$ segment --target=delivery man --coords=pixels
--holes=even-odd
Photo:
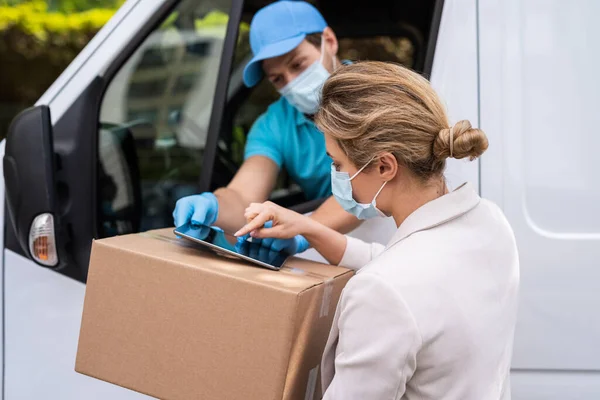
[[[325,150],[324,135],[314,126],[311,117],[319,107],[320,89],[330,74],[340,63],[337,57],[338,45],[336,36],[317,9],[305,1],[277,1],[256,12],[250,26],[250,41],[253,57],[244,70],[244,83],[249,87],[255,86],[265,75],[282,96],[253,124],[247,139],[244,162],[228,186],[209,193],[185,197],[178,201],[173,214],[175,226],[181,226],[188,222],[193,224],[216,225],[229,232],[235,232],[245,224],[244,211],[248,204],[267,200],[275,185],[280,168],[285,168],[294,181],[301,187],[309,200],[330,197],[311,215],[314,219],[342,233],[347,233],[360,224],[355,217],[344,211],[331,195],[330,171],[332,162]],[[308,243],[301,235],[291,239],[271,239],[270,246],[276,250],[285,249],[292,254],[308,249]]]

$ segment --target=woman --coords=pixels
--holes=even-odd
[[[387,245],[369,244],[342,235],[308,218],[270,203],[251,205],[245,213],[249,223],[236,234],[257,237],[289,238],[301,233],[329,262],[359,270],[346,287],[340,300],[322,363],[322,379],[325,400],[434,399],[478,400],[510,398],[509,374],[517,307],[519,277],[518,256],[513,233],[500,209],[488,201],[481,199],[469,183],[449,193],[443,175],[446,158],[477,158],[488,148],[486,135],[463,120],[450,128],[444,108],[428,82],[419,75],[397,65],[373,62],[364,62],[341,68],[330,77],[323,88],[322,106],[315,119],[317,126],[325,133],[327,150],[332,159],[332,186],[335,197],[346,210],[360,218],[392,216],[399,228]],[[272,220],[272,227],[263,225]]]

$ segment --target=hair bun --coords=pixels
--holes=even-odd
[[[485,134],[482,130],[472,127],[470,122],[466,120],[461,120],[452,127],[441,130],[435,140],[433,148],[433,153],[436,158],[441,161],[449,158],[462,159],[468,157],[472,160],[482,155],[488,149],[488,141]]]

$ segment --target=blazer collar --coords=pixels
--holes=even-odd
[[[470,183],[465,183],[454,191],[425,204],[412,213],[400,226],[393,236],[386,247],[386,250],[406,238],[417,232],[429,229],[444,224],[465,214],[477,206],[481,199]]]

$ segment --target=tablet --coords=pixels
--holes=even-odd
[[[191,225],[189,223],[175,229],[174,233],[184,239],[189,240],[204,246],[221,255],[238,258],[272,270],[279,270],[290,255],[290,254],[284,251],[275,251],[268,247],[263,246],[258,242],[252,242],[251,237],[239,244],[235,236],[228,234],[217,228],[203,225]]]

